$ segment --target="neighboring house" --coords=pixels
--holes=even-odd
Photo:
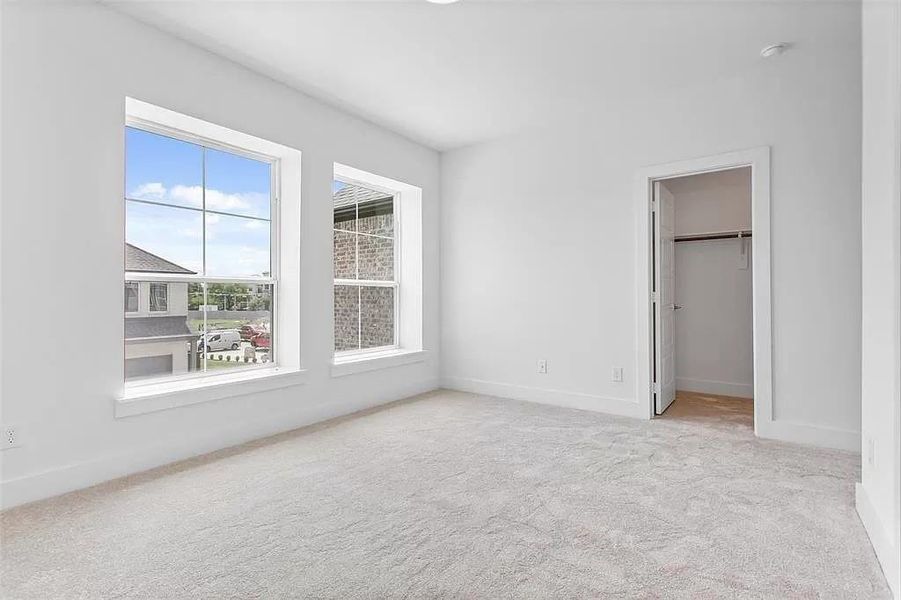
[[[188,283],[133,281],[125,281],[125,377],[129,379],[187,372],[193,362],[194,344],[189,342],[197,337],[188,326]],[[126,272],[148,273],[195,274],[192,271],[130,244],[126,244]]]

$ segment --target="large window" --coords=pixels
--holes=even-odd
[[[271,363],[275,354],[274,301],[278,284],[275,247],[275,164],[271,158],[144,123],[126,127],[125,368],[126,380],[172,378],[253,368]]]
[[[333,184],[334,298],[334,350],[337,355],[398,348],[398,273],[396,213],[396,193],[378,189],[356,182],[336,179]]]

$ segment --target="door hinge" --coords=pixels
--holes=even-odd
[[[651,388],[651,392],[654,393],[660,393],[660,384],[656,382],[652,382],[650,386]]]
[[[653,290],[650,294],[650,298],[651,302],[656,303],[658,300],[658,293],[654,291]]]

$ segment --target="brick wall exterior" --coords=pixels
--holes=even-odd
[[[389,287],[366,287],[335,285],[334,296],[334,321],[335,351],[340,351],[384,346],[394,344],[394,289]],[[393,214],[385,214],[335,223],[334,242],[334,263],[335,279],[394,280],[394,268]]]

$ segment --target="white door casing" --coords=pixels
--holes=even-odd
[[[659,181],[654,183],[655,239],[655,301],[654,305],[655,323],[655,411],[658,415],[663,413],[675,398],[676,389],[675,370],[675,259],[674,253],[675,221],[674,195]]]

